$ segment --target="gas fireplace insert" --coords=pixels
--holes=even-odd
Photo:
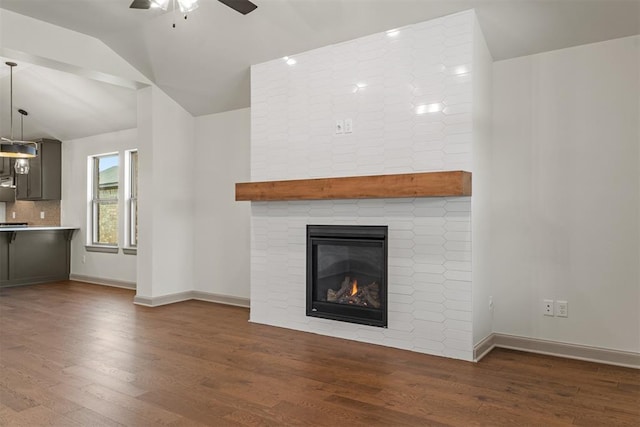
[[[307,225],[307,315],[348,322],[383,327],[387,327],[387,226]]]

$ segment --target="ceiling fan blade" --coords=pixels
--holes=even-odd
[[[130,8],[137,9],[150,9],[151,5],[151,1],[149,0],[133,0],[132,4],[131,2]]]
[[[251,12],[257,8],[257,5],[253,4],[250,0],[217,0],[224,4],[242,14],[245,15]]]

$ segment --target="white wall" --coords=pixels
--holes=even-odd
[[[640,229],[640,162],[639,145],[640,37],[635,36],[494,63],[493,85],[494,113],[492,173],[492,271],[495,303],[494,332],[636,352],[640,351]],[[569,315],[567,319],[541,316],[541,303],[544,298],[569,300]]]
[[[87,218],[88,210],[87,179],[87,156],[115,152],[120,152],[119,180],[121,184],[119,189],[118,200],[124,200],[124,151],[137,148],[137,129],[131,129],[123,131],[108,133],[75,140],[66,141],[62,143],[63,154],[62,181],[61,224],[69,226],[79,226],[80,230],[76,232],[73,238],[71,248],[71,274],[84,276],[111,281],[120,281],[135,284],[136,280],[136,256],[124,255],[121,251],[117,254],[88,252],[84,249],[87,242]],[[124,204],[120,204],[120,217],[118,233],[121,246],[124,241]]]
[[[194,188],[196,193],[194,214],[195,218],[194,288],[199,291],[249,299],[250,228],[250,202],[235,202],[235,183],[250,181],[250,111],[248,108],[223,113],[203,116],[196,118],[196,148]]]
[[[197,154],[195,150],[195,119],[179,105],[158,88],[153,86],[138,91],[139,190],[139,224],[137,297],[153,298],[192,290],[194,285],[194,235],[196,231],[193,220],[195,189],[195,164]]]
[[[0,222],[5,222],[6,220],[6,203],[4,202],[0,202]]]
[[[492,58],[476,18],[474,24],[473,64],[472,85],[473,96],[472,100],[473,130],[472,157],[473,161],[471,225],[472,237],[472,266],[473,334],[473,342],[474,346],[492,333],[492,312],[488,304],[493,292],[490,274],[491,226],[491,140],[492,100],[491,95],[492,73]]]

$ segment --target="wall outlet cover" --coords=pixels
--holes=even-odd
[[[542,306],[544,316],[549,316],[553,317],[554,315],[554,301],[549,299],[545,299],[544,301],[543,299],[543,308]]]

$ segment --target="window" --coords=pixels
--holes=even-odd
[[[138,236],[138,205],[137,201],[138,191],[138,154],[137,150],[126,151],[126,166],[128,172],[126,182],[125,196],[127,200],[127,206],[125,212],[126,222],[125,227],[126,243],[125,247],[132,249],[137,248]],[[125,251],[125,253],[136,253],[129,251]]]
[[[118,238],[118,202],[119,180],[119,157],[117,153],[90,157],[89,162],[91,174],[91,190],[90,217],[91,239],[89,245],[97,247],[114,247],[117,252]]]

